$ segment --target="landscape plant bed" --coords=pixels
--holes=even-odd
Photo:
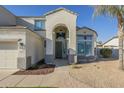
[[[54,72],[55,66],[56,65],[48,64],[43,64],[39,66],[37,65],[34,67],[32,67],[26,70],[22,70],[18,71],[12,75],[44,75]]]

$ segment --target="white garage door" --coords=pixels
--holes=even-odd
[[[0,42],[0,68],[8,68],[12,69],[10,68],[14,69],[17,68],[17,53],[18,55],[17,50],[17,43],[15,42]]]

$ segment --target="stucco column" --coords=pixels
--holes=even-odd
[[[26,39],[26,33],[22,33],[22,36],[20,33],[21,37],[19,37],[18,42],[18,51],[17,64],[17,68],[20,69],[26,69],[30,67],[30,66],[27,65],[26,52],[26,47],[27,49],[26,45],[26,41],[27,37]],[[17,37],[19,34],[16,34]]]
[[[76,50],[77,52],[76,47],[76,28],[74,26],[70,28],[69,31],[69,45],[68,54],[68,58],[69,64],[72,64],[77,63],[77,54]]]
[[[46,52],[45,59],[45,63],[49,64],[53,64],[54,63],[54,59],[53,46],[54,41],[53,40],[53,35],[52,31],[48,30],[50,31],[46,31]]]

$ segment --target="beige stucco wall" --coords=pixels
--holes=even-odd
[[[30,30],[34,31],[44,38],[45,38],[46,34],[47,33],[43,30],[44,31],[35,31],[34,28],[35,24],[35,20],[45,20],[45,18],[43,17],[17,17],[17,24],[22,25],[29,28]]]
[[[22,61],[23,63],[22,65],[25,70],[26,66],[27,57],[30,56],[32,57],[32,61],[31,59],[32,64],[34,64],[39,61],[43,59],[44,57],[44,41],[40,36],[33,32],[27,29],[23,28],[24,29],[9,28],[5,29],[4,27],[4,29],[0,29],[0,41],[3,41],[1,42],[6,41],[4,42],[9,41],[13,41],[13,40],[18,43],[18,49],[17,52],[18,50],[17,58],[21,58],[25,59]],[[20,46],[18,40],[21,39],[20,43],[23,43],[24,44],[22,48],[19,47]]]
[[[29,56],[31,56],[31,60],[32,64],[34,64],[39,61],[43,59],[44,59],[44,42],[43,38],[42,38],[38,35],[37,35],[34,33],[30,31],[27,31],[26,34],[26,54],[27,58]]]
[[[53,55],[54,52],[53,37],[54,39],[53,34],[54,32],[53,31],[55,27],[57,27],[58,24],[59,26],[64,25],[66,28],[67,26],[67,28],[69,32],[69,48],[72,50],[70,54],[75,54],[76,52],[76,20],[77,16],[68,12],[64,10],[59,11],[57,12],[46,16],[46,28],[45,26],[46,30],[46,42],[47,40],[46,45],[47,45],[46,48],[46,54],[49,55]],[[71,17],[71,21],[70,19]]]
[[[93,41],[92,53],[94,56],[94,48],[96,48],[96,45],[97,37],[96,33],[88,29],[81,29],[77,31],[77,35],[93,35],[93,38],[92,43]]]
[[[16,25],[16,17],[11,13],[3,7],[1,5],[0,8],[0,25],[2,26],[15,25]]]
[[[17,58],[21,58],[25,59],[23,61],[23,65],[22,65],[25,69],[26,65],[27,57],[30,56],[32,57],[32,61],[31,59],[32,64],[34,64],[39,61],[43,59],[44,57],[44,42],[43,38],[42,40],[40,36],[35,33],[30,31],[30,30],[24,28],[22,29],[10,28],[4,29],[6,28],[2,29],[0,27],[0,42],[13,41],[17,42],[18,43],[18,47],[17,52],[18,50],[17,54]],[[21,48],[20,49],[19,44],[18,40],[21,39],[20,43],[22,43],[25,45]]]
[[[25,33],[25,29],[15,29],[14,27],[13,29],[9,29],[8,27],[7,29],[0,29],[0,41],[2,41],[2,42],[6,42],[6,41],[15,41],[18,42],[19,39],[23,40],[21,42],[25,45],[26,44],[26,33]],[[26,62],[26,49],[24,48],[23,49],[19,49],[19,47],[18,47],[18,58],[20,57],[20,58],[24,58]],[[19,46],[19,45],[18,45]]]

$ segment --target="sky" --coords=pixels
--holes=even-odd
[[[57,8],[63,7],[68,9],[72,11],[77,13],[78,14],[77,21],[77,26],[82,27],[84,27],[85,26],[95,30],[98,34],[98,41],[102,41],[103,43],[114,36],[118,35],[117,34],[117,22],[116,18],[112,18],[108,16],[103,16],[105,15],[98,16],[94,18],[93,17],[94,8],[92,6],[80,5],[4,5],[5,9],[6,8],[14,14],[18,16],[41,16],[47,12],[48,12]]]

